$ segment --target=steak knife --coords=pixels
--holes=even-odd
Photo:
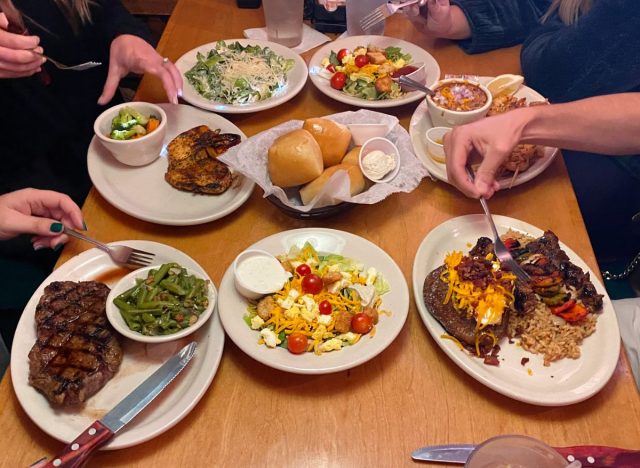
[[[604,467],[631,468],[640,466],[640,451],[629,450],[612,447],[600,446],[573,446],[571,447],[553,447],[569,462],[580,461],[583,467],[600,468]],[[451,444],[422,447],[411,453],[414,460],[464,464],[476,446],[469,444]]]
[[[44,466],[48,468],[74,468],[83,466],[93,452],[108,441],[150,403],[157,395],[161,393],[188,364],[194,355],[197,346],[197,342],[191,342],[168,360],[141,384],[119,403],[101,419],[96,421]]]

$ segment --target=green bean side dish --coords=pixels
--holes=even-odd
[[[187,273],[186,269],[175,263],[168,263],[162,265],[159,269],[150,270],[146,279],[138,278],[135,286],[122,293],[113,301],[120,311],[123,318],[131,330],[148,336],[167,335],[175,333],[194,324],[209,305],[208,296],[208,280],[201,279]]]

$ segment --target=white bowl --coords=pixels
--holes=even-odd
[[[427,147],[429,155],[432,159],[439,163],[444,164],[446,163],[445,156],[444,146],[442,141],[445,134],[452,130],[448,127],[433,127],[427,130],[426,135]]]
[[[106,305],[106,314],[109,321],[114,328],[122,335],[135,341],[147,343],[162,343],[179,339],[191,334],[204,325],[211,316],[215,308],[217,298],[215,291],[208,277],[203,277],[199,274],[187,268],[188,273],[209,281],[208,294],[209,302],[208,306],[198,318],[195,324],[173,334],[168,335],[150,336],[141,334],[130,329],[121,314],[119,309],[113,302],[114,299],[128,289],[135,286],[137,278],[147,279],[149,271],[160,268],[161,265],[155,265],[141,268],[130,273],[121,279],[112,289],[107,298]]]
[[[413,66],[417,68],[414,71],[405,75],[406,77],[411,79],[416,82],[423,85],[426,83],[427,75],[426,69],[424,63],[413,63],[406,66]],[[402,91],[407,92],[411,92],[416,91],[414,88],[401,85]],[[397,82],[399,79],[399,77],[391,79]]]
[[[367,141],[363,144],[359,154],[359,165],[362,172],[365,177],[375,183],[385,183],[394,179],[400,171],[400,158],[399,151],[396,145],[388,139],[379,137],[375,137]],[[368,154],[376,150],[380,151],[393,157],[396,166],[392,169],[381,178],[376,178],[376,176],[368,171],[366,166],[363,162]]]
[[[284,269],[278,259],[267,251],[252,249],[244,251],[237,256],[232,265],[235,286],[240,294],[249,299],[255,300],[268,294],[272,294],[282,289],[289,275]],[[255,261],[258,259],[262,260],[260,264],[254,263],[250,268],[251,272],[243,268],[243,263],[246,267],[248,261]]]
[[[429,95],[426,99],[427,105],[433,125],[437,127],[452,127],[469,123],[483,118],[487,113],[492,103],[492,96],[488,89],[483,85],[477,82],[457,78],[441,80],[430,88],[435,91],[441,85],[454,82],[465,82],[477,86],[484,92],[487,97],[486,103],[480,108],[468,111],[455,111],[443,108],[437,105]]]
[[[389,131],[388,125],[382,124],[347,124],[352,136],[352,139],[355,146],[361,146],[368,140],[375,137],[385,137]]]
[[[117,105],[106,110],[95,119],[94,130],[96,136],[104,147],[121,163],[132,166],[141,166],[149,164],[159,157],[162,148],[167,126],[167,116],[162,108],[154,104],[143,102],[130,102]],[[160,124],[155,130],[139,138],[128,140],[115,140],[109,137],[113,118],[117,116],[120,110],[125,107],[131,107],[145,116],[156,115],[160,120]]]

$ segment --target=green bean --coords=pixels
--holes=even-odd
[[[168,263],[162,265],[153,276],[153,281],[150,286],[154,286],[158,284],[166,276],[169,271],[171,267],[177,265],[174,263]]]
[[[185,296],[187,292],[177,284],[170,282],[165,279],[160,282],[160,286],[164,287],[165,288],[171,292],[180,296]]]
[[[130,305],[124,300],[119,296],[114,299],[114,304],[122,311],[127,311],[133,308],[132,307],[131,305]]]

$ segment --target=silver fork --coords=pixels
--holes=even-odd
[[[400,9],[420,2],[422,0],[413,0],[398,4],[392,3],[387,3],[380,6],[373,10],[359,21],[361,28],[366,31],[380,22],[385,20],[388,17],[396,13]]]
[[[486,201],[482,196],[480,202],[485,214],[488,223],[492,231],[494,239],[494,251],[501,264],[502,265],[506,265],[508,269],[514,273],[518,279],[524,282],[529,282],[531,277],[522,269],[512,256],[509,250],[503,242],[498,234],[497,229],[493,220]],[[467,166],[466,171],[469,178],[473,183],[475,176],[472,169]]]
[[[41,55],[44,57],[57,68],[61,70],[78,71],[82,71],[90,69],[102,65],[102,62],[97,62],[91,61],[71,66],[66,65],[52,59],[45,55]]]
[[[93,244],[100,249],[108,253],[114,262],[135,269],[149,265],[153,260],[155,254],[124,246],[110,246],[93,239],[65,226],[64,229],[64,233]]]

